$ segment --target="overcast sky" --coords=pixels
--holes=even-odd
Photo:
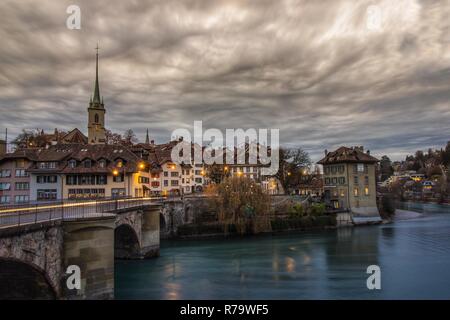
[[[203,120],[205,128],[279,128],[282,145],[304,147],[316,161],[322,156],[324,148],[330,150],[341,145],[363,145],[377,155],[388,154],[393,159],[400,159],[416,150],[443,146],[450,138],[450,2],[426,0],[368,1],[269,0],[89,1],[1,0],[0,5],[0,131],[8,128],[11,138],[23,129],[42,128],[51,132],[56,127],[67,130],[76,127],[87,133],[87,106],[92,93],[95,71],[95,45],[100,42],[100,90],[106,105],[106,127],[120,133],[131,127],[142,141],[147,127],[158,144],[167,141],[175,128],[192,128],[194,120]],[[76,3],[81,9],[81,30],[66,29],[66,7]]]

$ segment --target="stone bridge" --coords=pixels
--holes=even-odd
[[[84,218],[53,220],[0,229],[0,299],[109,299],[114,298],[114,259],[141,259],[159,255],[160,224],[161,220],[160,216],[161,204],[150,204],[138,207],[123,209],[99,216],[92,215]],[[66,272],[67,268],[72,265],[79,266],[81,273],[81,289],[68,289],[66,283],[69,276]]]

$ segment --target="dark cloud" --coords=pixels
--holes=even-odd
[[[229,0],[78,1],[82,16],[82,30],[69,30],[65,27],[66,9],[73,1],[17,1],[7,0],[0,3],[1,18],[0,23],[0,129],[7,127],[12,134],[18,134],[22,128],[67,129],[77,127],[86,132],[86,108],[93,89],[94,65],[94,46],[100,42],[100,82],[107,109],[107,127],[119,132],[131,127],[142,139],[148,126],[153,137],[160,142],[166,141],[175,128],[191,128],[194,120],[204,120],[204,128],[279,128],[282,141],[286,146],[303,146],[317,160],[325,149],[331,149],[340,145],[364,145],[377,155],[387,153],[397,160],[419,148],[440,147],[449,140],[450,128],[450,6],[446,2],[410,0],[390,1],[317,1],[309,0],[259,1]]]

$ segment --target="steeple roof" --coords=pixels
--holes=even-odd
[[[148,144],[150,143],[149,138],[149,132],[147,128],[145,143]]]
[[[98,77],[98,52],[99,48],[97,44],[96,51],[96,76],[95,81],[94,94],[92,102],[95,104],[99,104],[99,106],[102,102],[100,98],[99,82]]]

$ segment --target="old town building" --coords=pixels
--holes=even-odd
[[[18,204],[30,201],[30,178],[28,170],[33,163],[37,158],[37,150],[29,149],[22,150],[19,150],[12,153],[7,153],[0,157],[0,205]]]
[[[369,151],[365,152],[362,146],[349,148],[347,147],[341,147],[332,152],[325,151],[325,157],[317,163],[323,165],[324,196],[326,200],[333,208],[338,209],[349,210],[352,215],[353,222],[357,223],[361,220],[373,220],[375,221],[380,219],[376,201],[376,177],[375,168],[378,161],[375,157],[371,156]]]

